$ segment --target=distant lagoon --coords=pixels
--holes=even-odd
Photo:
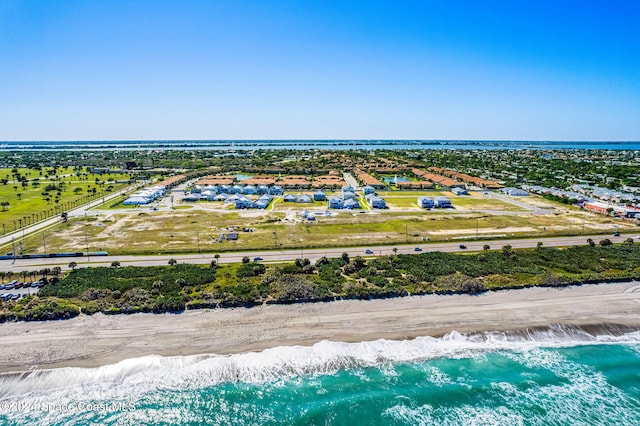
[[[9,141],[0,141],[0,151],[59,151],[63,150],[74,151],[135,150],[213,150],[236,151],[285,149],[296,150],[322,149],[327,150],[370,150],[383,149],[387,150],[398,149],[404,150],[421,149],[482,150],[521,150],[525,149],[544,150],[558,149],[623,150],[640,150],[640,141],[585,142],[581,141],[484,141],[462,140],[184,140],[162,141],[29,141],[25,142]]]

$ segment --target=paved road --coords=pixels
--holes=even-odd
[[[339,257],[344,251],[351,256],[376,256],[392,254],[395,247],[398,254],[418,253],[414,248],[419,247],[422,252],[438,251],[447,252],[458,252],[481,251],[484,245],[488,244],[494,249],[498,249],[505,245],[511,245],[514,249],[523,248],[533,248],[541,241],[545,247],[579,245],[585,245],[587,239],[591,238],[597,243],[601,240],[607,238],[616,243],[620,243],[629,237],[634,238],[636,243],[640,242],[637,234],[628,234],[617,237],[606,235],[521,239],[497,240],[488,240],[469,242],[462,241],[442,243],[428,243],[405,245],[372,246],[340,248],[256,251],[220,253],[219,263],[233,263],[240,262],[245,255],[250,258],[261,257],[264,262],[273,262],[290,261],[302,257],[310,259],[312,262],[323,256],[332,257]],[[166,265],[171,258],[176,259],[179,263],[208,264],[214,259],[214,254],[203,254],[124,256],[114,256],[53,259],[17,259],[13,265],[13,260],[0,260],[0,271],[9,272],[16,272],[56,266],[67,269],[69,262],[73,261],[77,263],[78,267],[93,266],[110,266],[113,261],[118,261],[123,266],[149,266]],[[465,244],[467,249],[460,249],[459,244]],[[365,254],[366,249],[372,250],[373,254]]]
[[[344,172],[343,174],[343,178],[347,184],[347,185],[352,187],[355,190],[360,190],[361,188],[358,183],[356,179],[349,173],[348,172]]]

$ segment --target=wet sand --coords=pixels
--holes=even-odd
[[[108,316],[98,314],[61,321],[0,323],[0,372],[63,367],[92,367],[115,363],[124,359],[154,354],[168,356],[211,353],[222,354],[239,353],[286,345],[310,345],[322,340],[354,342],[381,339],[410,339],[419,336],[439,336],[454,330],[461,332],[514,330],[558,324],[593,326],[605,323],[640,328],[640,282],[629,283],[589,285],[560,288],[536,288],[490,292],[476,296],[464,295],[432,295],[368,301],[354,301],[285,305],[269,305],[247,309],[242,308],[188,311],[180,314],[143,314]]]

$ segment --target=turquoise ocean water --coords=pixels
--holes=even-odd
[[[640,332],[613,332],[605,328],[590,333],[575,327],[552,326],[548,328],[514,333],[495,332],[464,335],[454,332],[440,338],[423,337],[407,341],[377,341],[357,343],[322,342],[310,347],[279,347],[259,352],[227,356],[149,357],[131,359],[112,365],[89,369],[69,368],[0,376],[0,424],[88,425],[93,424],[135,425],[180,424],[246,425],[251,424],[344,425],[471,425],[635,425],[640,424]]]

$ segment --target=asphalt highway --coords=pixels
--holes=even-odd
[[[587,239],[591,238],[597,243],[606,238],[615,243],[622,243],[626,238],[633,237],[635,244],[640,243],[639,234],[622,234],[617,237],[610,235],[592,235],[542,238],[486,240],[467,242],[462,240],[454,242],[374,246],[334,248],[295,249],[262,251],[227,252],[219,253],[219,263],[232,263],[241,262],[243,257],[248,257],[252,260],[259,256],[261,262],[274,262],[291,261],[297,258],[307,258],[313,262],[323,256],[332,257],[339,257],[344,251],[351,256],[372,257],[393,254],[395,248],[398,254],[414,254],[437,251],[446,252],[463,252],[482,251],[484,245],[488,244],[493,249],[500,249],[505,245],[511,245],[514,249],[525,248],[535,248],[538,242],[542,242],[544,247],[551,247],[581,245],[587,244]],[[39,259],[12,259],[0,261],[0,271],[9,272],[17,272],[58,266],[67,270],[70,262],[76,262],[77,267],[100,266],[109,266],[115,261],[119,261],[121,266],[148,266],[167,265],[170,259],[175,259],[178,263],[207,264],[214,260],[214,253],[198,254],[154,255],[135,255],[96,256],[69,258]],[[467,248],[460,248],[461,243]]]

